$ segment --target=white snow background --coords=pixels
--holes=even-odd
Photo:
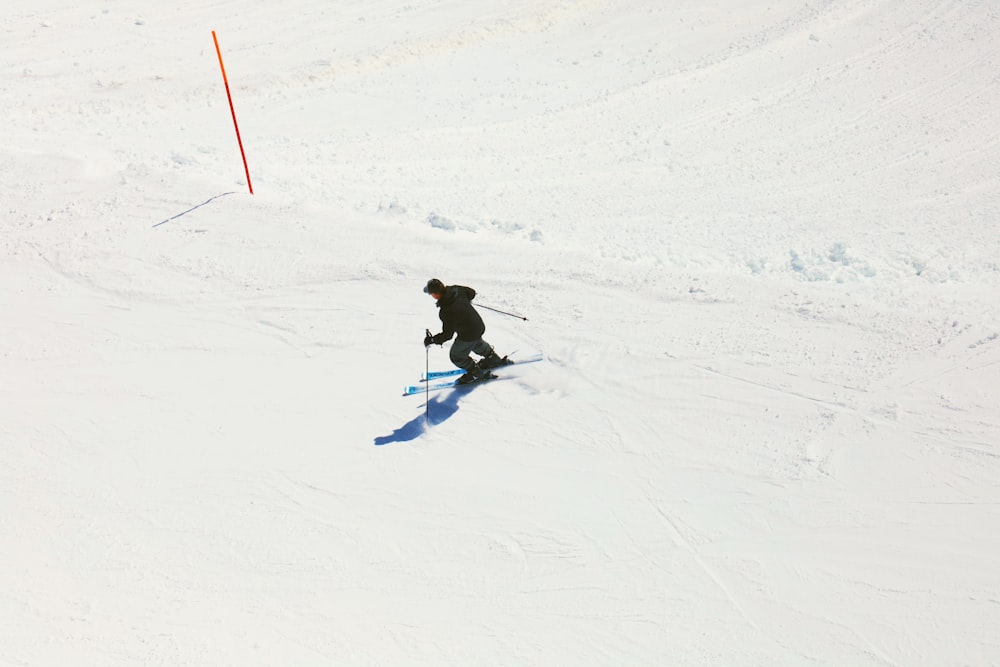
[[[952,0],[475,0],[76,2],[5,3],[0,23],[0,665],[728,665],[1000,665],[1000,5]],[[502,369],[503,380],[431,398],[399,396],[425,369],[424,329],[439,330],[433,301],[420,290],[429,277],[478,289],[477,302],[526,316],[527,322],[484,310],[488,339],[502,353],[545,353],[545,362]],[[256,194],[249,195],[211,32],[217,31]],[[446,348],[430,348],[431,368],[449,368]]]

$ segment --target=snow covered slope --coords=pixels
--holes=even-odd
[[[1000,13],[990,2],[903,0],[664,2],[649,0],[178,2],[143,7],[47,0],[2,11],[0,86],[0,311],[0,665],[1000,665],[1000,232],[1000,49]],[[527,322],[486,311],[487,338],[500,352],[545,353],[545,362],[501,370],[506,379],[459,392],[400,398],[426,367],[448,368],[447,351],[420,345],[437,312],[421,288],[429,277],[476,287],[478,303],[525,315]],[[256,193],[249,196],[210,31],[217,30]]]

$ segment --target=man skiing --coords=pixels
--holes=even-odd
[[[450,350],[450,359],[458,367],[467,372],[457,380],[457,384],[466,384],[482,380],[489,376],[488,370],[505,364],[505,360],[497,355],[491,345],[482,339],[486,329],[483,320],[471,303],[477,294],[473,288],[458,285],[446,286],[436,278],[428,281],[423,291],[436,299],[443,328],[442,332],[435,335],[428,334],[424,340],[425,347],[433,343],[440,345],[450,340],[457,334],[457,338]],[[483,358],[478,362],[472,359],[469,353],[475,353]]]

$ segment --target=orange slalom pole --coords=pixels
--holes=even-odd
[[[220,46],[215,32],[213,29],[212,34],[216,49],[223,78],[236,133],[237,139],[244,165],[249,191],[252,196],[253,190],[251,181],[246,157],[237,122],[229,85],[224,66]]]

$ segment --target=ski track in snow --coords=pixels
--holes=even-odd
[[[1000,663],[1000,576],[994,562],[1000,546],[1000,270],[999,12],[987,2],[870,0],[681,3],[599,1],[301,3],[299,7],[211,2],[137,8],[52,1],[6,12],[0,104],[6,127],[0,165],[0,463],[0,663],[11,664],[983,665]],[[447,351],[419,346],[437,314],[421,288],[429,277],[475,286],[482,304],[526,314],[526,322],[484,311],[489,339],[501,352],[544,353],[544,362],[503,369],[504,381],[424,398],[398,396],[426,367],[448,368]],[[248,195],[210,32],[217,29],[256,194]]]

